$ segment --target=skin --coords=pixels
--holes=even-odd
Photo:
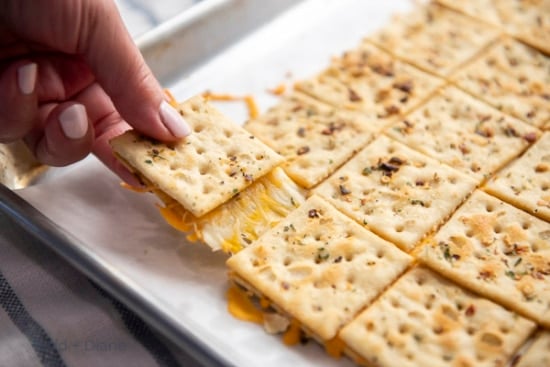
[[[146,135],[162,141],[173,141],[177,139],[164,124],[159,114],[159,106],[165,97],[162,89],[147,66],[124,26],[114,2],[110,0],[0,0],[0,143],[23,139],[41,162],[54,166],[62,166],[78,161],[92,152],[113,171],[130,184],[137,184],[137,180],[114,158],[108,140],[132,127]],[[86,108],[89,126],[86,135],[79,139],[69,139],[63,133],[57,117],[63,110],[75,103],[83,104]],[[34,91],[28,95],[22,94],[17,83],[17,74],[19,67],[36,62],[38,71]]]

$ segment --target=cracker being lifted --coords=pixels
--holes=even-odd
[[[266,174],[284,159],[241,127],[229,120],[201,97],[195,97],[179,105],[179,110],[194,131],[191,135],[174,144],[164,144],[139,135],[134,131],[130,131],[112,140],[111,144],[117,156],[144,180],[165,202],[172,203],[167,197],[176,201],[195,216],[200,217],[228,200],[250,185],[253,181]]]
[[[475,61],[459,72],[453,78],[454,82],[460,87],[497,108],[535,126],[545,129],[550,129],[550,57],[543,54],[536,50],[510,38],[504,38],[484,53]]]
[[[429,266],[460,284],[550,328],[550,223],[545,222],[480,191],[476,191],[470,198],[420,251],[419,258]]]
[[[357,312],[376,297],[404,271],[411,261],[410,257],[391,244],[374,235],[341,213],[319,197],[313,195],[301,206],[250,246],[229,259],[227,263],[236,282],[256,292],[258,296],[268,298],[274,307],[286,316],[297,320],[307,333],[322,343],[332,340],[342,326],[351,321]]]
[[[405,274],[371,306],[364,311],[340,332],[340,337],[350,349],[350,354],[358,356],[370,366],[389,367],[393,366],[408,367],[426,366],[435,367],[467,366],[486,367],[505,366],[508,360],[516,350],[528,337],[534,329],[534,323],[517,315],[494,303],[466,291],[449,281],[426,269],[418,267]]]
[[[489,106],[454,87],[449,86],[443,89],[424,105],[394,125],[387,131],[390,135],[411,147],[435,158],[473,177],[480,183],[509,161],[518,156],[532,143],[536,140],[540,133],[538,129]]]
[[[428,74],[404,62],[400,61],[381,49],[369,43],[365,42],[355,49],[345,52],[339,57],[333,58],[330,66],[319,74],[309,79],[301,81],[296,84],[297,89],[318,99],[339,108],[358,110],[365,114],[372,122],[381,127],[387,124],[417,105],[443,84],[443,80]]]
[[[490,193],[545,220],[550,222],[550,132],[547,132],[522,156],[510,165],[499,172],[487,183],[485,189]]]
[[[375,34],[366,38],[397,56],[429,72],[445,77],[450,75],[455,70],[469,60],[497,37],[500,32],[497,29],[431,2],[429,5],[420,7],[410,14],[402,14],[396,17]]]
[[[283,99],[275,106],[258,118],[248,121],[244,127],[286,159],[282,166],[290,177],[304,188],[310,188],[319,183],[369,142],[379,127],[371,121],[363,114],[353,111],[339,110],[331,106],[317,101],[301,93],[295,93]]]
[[[466,197],[475,187],[475,181],[455,170],[384,136],[380,136],[313,191],[326,198],[338,208],[379,235],[394,242],[403,249],[409,251],[428,233],[437,228]]]

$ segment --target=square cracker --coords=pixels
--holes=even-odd
[[[415,149],[433,157],[457,169],[481,182],[514,158],[520,155],[530,144],[536,140],[540,133],[538,129],[520,120],[507,115],[480,101],[463,92],[455,87],[449,86],[440,91],[424,105],[393,125],[388,131],[389,135]]]
[[[545,220],[550,222],[550,132],[546,132],[538,141],[525,152],[525,154],[498,173],[486,184],[485,190],[492,194]]]
[[[333,338],[341,327],[350,321],[360,309],[377,296],[387,286],[402,273],[411,261],[410,256],[360,226],[317,196],[312,196],[300,207],[251,245],[229,259],[226,264],[242,280],[248,283],[286,314],[298,320],[307,331],[322,342]]]
[[[333,58],[330,66],[314,77],[298,82],[295,87],[300,91],[339,108],[359,110],[375,123],[382,126],[416,106],[430,94],[443,84],[443,80],[428,74],[404,62],[400,61],[381,49],[365,41],[354,49],[344,52],[341,56]]]
[[[419,252],[419,259],[430,267],[468,288],[550,328],[550,224],[528,214],[481,191],[476,191],[455,213],[452,217]]]
[[[515,351],[527,338],[534,328],[534,323],[517,315],[490,301],[470,293],[427,269],[416,267],[404,275],[372,305],[341,331],[340,337],[354,354],[358,354],[370,365],[382,367],[396,366],[407,367],[427,366],[434,367],[458,366],[469,367],[485,367],[504,366],[506,362]]]
[[[512,366],[515,367],[537,367],[550,366],[550,331],[541,331],[536,337],[534,341],[523,355],[522,355],[517,363]]]
[[[163,144],[140,135],[134,131],[128,132],[110,141],[114,151],[132,170],[137,172],[156,188],[177,201],[187,210],[197,217],[201,216],[225,202],[282,162],[283,158],[244,129],[231,121],[201,97],[197,96],[179,105],[179,111],[194,131],[191,135],[173,144]]]
[[[492,105],[502,111],[510,114],[540,128],[544,128],[544,124],[550,120],[550,57],[543,54],[536,50],[510,38],[504,38],[495,45],[485,52],[474,62],[458,72],[452,79],[461,88]]]
[[[282,166],[289,176],[300,185],[309,189],[327,177],[336,169],[367,144],[373,137],[378,127],[363,114],[353,111],[339,110],[332,106],[321,103],[301,93],[294,93],[283,99],[276,105],[258,118],[247,121],[244,127],[286,159]]]
[[[470,16],[499,27],[508,33],[537,48],[550,55],[550,0],[531,0],[527,1],[517,0],[463,0],[459,1],[451,0],[437,0],[439,3],[462,12]]]
[[[501,33],[498,29],[465,16],[459,13],[436,4],[432,3],[426,6],[419,7],[411,13],[397,16],[380,30],[366,38],[402,59],[412,63],[422,69],[444,77],[448,76],[455,70],[469,60],[495,39]]]
[[[400,248],[409,251],[428,233],[437,228],[467,196],[476,186],[475,181],[463,174],[435,160],[413,150],[394,140],[381,135],[316,188],[314,192],[325,198],[345,213],[377,234],[397,244]]]

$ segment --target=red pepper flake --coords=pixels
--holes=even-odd
[[[468,306],[465,311],[465,315],[469,317],[473,316],[475,313],[476,312],[475,308],[476,307],[472,304]]]
[[[297,151],[298,156],[299,155],[303,155],[309,152],[310,150],[311,149],[307,146],[302,146],[304,147],[300,147]]]
[[[312,209],[308,211],[308,217],[311,218],[319,218],[319,214],[317,210],[318,209]]]
[[[529,143],[533,143],[535,142],[537,138],[537,134],[534,132],[529,132],[523,136],[524,141],[525,140]]]
[[[243,172],[243,177],[244,177],[246,181],[251,182],[254,180],[253,175],[249,174],[244,174]]]

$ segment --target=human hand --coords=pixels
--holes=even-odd
[[[0,0],[0,143],[23,139],[40,162],[54,166],[62,166],[78,161],[91,152],[129,184],[137,184],[137,180],[126,170],[114,156],[107,141],[132,127],[142,133],[162,141],[173,141],[190,134],[190,129],[181,116],[167,103],[162,89],[147,66],[123,24],[115,4],[110,0]]]

